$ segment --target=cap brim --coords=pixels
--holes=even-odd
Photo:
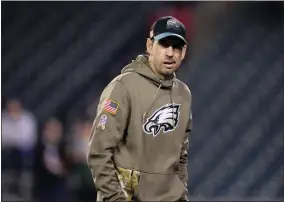
[[[160,41],[159,40],[170,36],[174,36],[180,39],[186,44],[187,44],[187,40],[186,42],[185,38],[178,34],[167,32],[163,33],[162,33],[158,35],[153,37],[156,41]]]

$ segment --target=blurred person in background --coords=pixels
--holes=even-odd
[[[72,199],[76,201],[96,201],[96,190],[92,178],[91,173],[87,165],[86,158],[88,147],[88,139],[91,131],[92,125],[92,121],[84,118],[76,121],[73,125],[70,137],[70,142],[68,146],[69,153],[71,157],[71,164],[70,175],[68,179],[68,188],[72,194]]]
[[[146,44],[148,55],[140,55],[122,70],[121,75],[117,76],[104,90],[101,95],[90,138],[88,161],[97,189],[97,201],[127,201],[131,200],[146,201],[188,201],[187,185],[188,177],[187,166],[188,132],[191,131],[192,118],[191,113],[191,94],[187,85],[177,79],[175,73],[185,56],[187,47],[186,30],[183,24],[175,18],[169,16],[160,18],[153,24]]]
[[[70,138],[69,142],[69,152],[70,150],[72,156],[73,162],[82,162],[86,163],[86,158],[87,150],[88,140],[90,133],[89,133],[91,129],[93,123],[86,118],[82,118],[82,119],[75,121],[72,128],[71,135],[68,137]]]
[[[61,201],[65,199],[67,194],[66,181],[68,165],[65,146],[63,139],[63,127],[61,122],[55,118],[50,118],[44,125],[44,126],[41,138],[35,152],[35,178],[34,189],[35,199],[41,201]]]
[[[9,174],[11,175],[13,180],[11,189],[15,192],[19,193],[21,178],[25,176],[24,173],[31,172],[33,161],[33,151],[36,143],[37,137],[37,123],[36,119],[32,113],[22,107],[20,100],[15,98],[7,100],[7,104],[5,109],[2,114],[2,152],[3,172],[13,172]]]

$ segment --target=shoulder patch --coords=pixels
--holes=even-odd
[[[102,114],[104,115],[101,115],[100,119],[97,125],[97,128],[101,127],[102,130],[104,130],[106,126],[107,119],[107,115],[106,114]]]
[[[104,102],[103,106],[103,110],[110,113],[115,115],[117,112],[119,105],[119,103],[109,99],[106,99]]]

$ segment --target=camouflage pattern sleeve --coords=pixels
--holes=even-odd
[[[180,200],[183,200],[188,201],[188,193],[187,189],[188,181],[188,172],[187,168],[188,164],[188,152],[189,144],[188,135],[189,134],[185,133],[184,141],[182,147],[180,159],[179,170],[178,175],[180,179],[183,183],[186,188],[186,191]]]

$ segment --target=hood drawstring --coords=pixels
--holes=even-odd
[[[155,92],[153,96],[152,101],[149,107],[143,115],[142,121],[143,121],[144,124],[145,122],[145,117],[146,117],[154,102],[158,92],[161,89],[162,85],[161,83]],[[174,85],[175,83],[173,80],[173,84],[171,88],[170,93],[171,104],[174,104],[175,102],[173,98],[174,89],[172,89],[176,86]],[[174,121],[174,108],[172,108],[172,115],[173,125],[175,124]],[[173,131],[173,135],[175,136],[175,128]]]
[[[157,94],[160,89],[161,89],[162,85],[161,83],[155,92],[152,99],[151,103],[149,107],[145,112],[143,115],[143,120],[142,118],[144,124],[145,121],[145,118],[148,112],[151,108],[155,100]]]
[[[149,107],[143,115],[143,116],[142,120],[144,124],[145,122],[145,117],[146,117],[154,102],[157,94],[160,89],[161,89],[162,85],[161,83],[155,92],[153,96],[152,101]],[[172,88],[171,86],[170,93],[170,98],[171,104],[174,104],[175,102],[173,98],[173,91],[175,90],[173,90],[175,82],[173,80]],[[172,108],[172,120],[174,121],[174,108]],[[173,131],[173,135],[175,136],[175,128]],[[173,126],[174,124],[174,123],[173,121]]]
[[[170,93],[171,104],[175,103],[175,101],[173,99],[173,92],[174,84],[175,84],[173,79],[173,83],[171,88]],[[174,124],[174,110],[172,107],[172,114],[173,126]],[[175,128],[173,131],[173,135],[175,136]]]

